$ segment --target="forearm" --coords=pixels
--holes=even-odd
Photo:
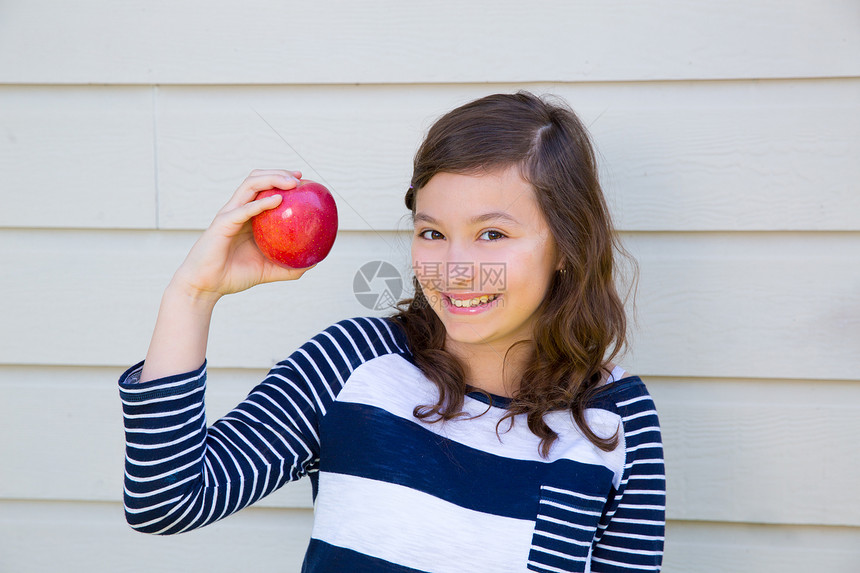
[[[139,382],[144,382],[196,369],[202,364],[206,356],[209,329],[214,306],[218,299],[216,296],[199,294],[184,286],[181,282],[174,278],[163,294],[154,330]]]

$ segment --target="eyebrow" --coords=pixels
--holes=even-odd
[[[473,225],[490,221],[499,221],[517,225],[520,223],[508,213],[501,211],[494,211],[472,217],[468,223]],[[440,222],[428,214],[421,212],[417,212],[413,218],[414,223],[424,222],[436,225]]]

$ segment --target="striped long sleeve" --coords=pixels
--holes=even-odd
[[[208,428],[205,413],[206,363],[195,371],[138,384],[142,362],[125,371],[119,381],[126,435],[126,446],[124,502],[128,524],[140,531],[157,534],[176,534],[206,525],[248,506],[287,482],[317,472],[319,459],[319,423],[352,372],[363,362],[382,355],[407,353],[405,343],[391,323],[384,319],[358,318],[339,322],[314,337],[285,360],[277,364],[241,404]]]
[[[620,486],[599,525],[593,550],[591,571],[609,573],[659,571],[662,563],[665,523],[665,471],[660,427],[654,403],[642,384],[625,389],[614,407],[621,418],[625,451],[625,462]]]

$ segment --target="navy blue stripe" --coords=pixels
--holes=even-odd
[[[586,464],[564,459],[548,463],[505,458],[475,449],[444,438],[415,423],[400,418],[378,408],[361,404],[336,402],[321,425],[321,471],[345,474],[398,484],[426,493],[463,507],[492,514],[522,519],[534,519],[538,512],[539,484],[554,484],[567,489],[573,484],[590,490],[581,492],[590,495],[605,495],[611,487],[613,473],[603,466]]]
[[[428,573],[420,570],[395,564],[379,558],[373,557],[348,549],[332,545],[321,540],[312,538],[309,544],[301,572],[306,573],[330,573],[334,572],[353,573]]]
[[[535,532],[534,541],[535,546],[573,556],[586,557],[589,551],[592,537],[591,532],[587,532],[586,539],[577,539],[577,541],[587,541],[587,545],[576,544],[569,541],[565,541],[541,535],[539,530]],[[540,562],[547,563],[535,555],[530,555],[530,559]],[[554,533],[552,531],[546,530],[544,532]]]
[[[606,410],[623,415],[623,407],[617,407],[619,403],[647,394],[647,390],[642,380],[637,375],[623,378],[616,382],[604,386],[588,403],[588,408],[597,408]],[[638,410],[638,404],[632,405]]]
[[[637,568],[651,567],[655,567],[661,564],[663,555],[638,554],[627,551],[619,550],[614,550],[605,546],[595,547],[594,555],[602,559],[630,564],[632,566],[640,566]],[[630,543],[624,548],[630,548],[635,549],[635,543]],[[651,551],[653,547],[644,546],[640,549]],[[600,569],[593,568],[593,571],[605,571],[602,563]],[[629,571],[629,567],[621,570],[625,571]]]
[[[590,548],[586,547],[578,554],[571,555],[570,557],[579,557],[579,559],[568,558],[544,552],[534,549],[530,552],[529,560],[541,565],[552,568],[552,571],[569,571],[573,572],[585,570],[585,559]]]

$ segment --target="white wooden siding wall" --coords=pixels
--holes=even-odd
[[[565,96],[589,124],[600,150],[606,187],[627,245],[639,260],[638,328],[627,366],[646,378],[659,406],[665,438],[669,494],[666,572],[860,571],[860,452],[854,437],[860,430],[860,6],[855,0],[688,3],[668,0],[567,2],[272,2],[46,2],[14,0],[0,7],[0,572],[298,570],[312,521],[308,486],[293,484],[255,507],[212,527],[170,539],[133,534],[121,517],[122,430],[115,378],[145,352],[162,289],[201,229],[252,167],[297,167],[335,189],[343,225],[331,257],[297,283],[268,285],[225,300],[216,312],[211,345],[210,419],[230,408],[274,362],[334,319],[368,312],[351,295],[352,276],[363,261],[386,259],[409,271],[402,196],[415,147],[433,118],[461,102],[492,92],[525,88]]]

